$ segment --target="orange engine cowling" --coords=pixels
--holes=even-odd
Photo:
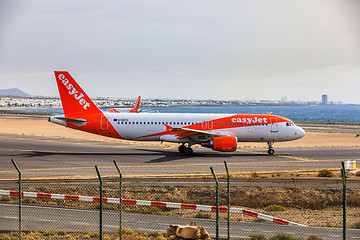
[[[214,150],[224,152],[231,152],[236,151],[237,147],[237,137],[231,136],[222,136],[220,137],[215,137],[211,138],[209,142],[206,142],[201,144],[202,146],[211,148]]]

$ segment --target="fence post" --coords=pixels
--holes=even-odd
[[[214,177],[216,184],[216,240],[219,240],[219,184],[216,176],[214,172],[213,167],[210,167],[210,169]]]
[[[227,239],[230,240],[230,177],[227,164],[227,161],[224,161],[226,171],[227,175]]]
[[[119,186],[119,234],[120,240],[122,240],[122,173],[121,173],[116,161],[117,160],[113,160],[114,163],[116,167],[119,174],[120,179]]]
[[[16,163],[12,158],[11,160],[12,162],[18,172],[19,180],[18,179],[19,183],[18,189],[19,195],[19,239],[21,240],[22,238],[22,232],[21,228],[22,222],[22,190],[21,177],[21,173]]]
[[[346,195],[347,190],[346,181],[346,175],[345,170],[344,163],[343,161],[341,162],[342,166],[341,173],[342,177],[343,189],[343,240],[346,240],[346,201],[347,193]]]
[[[101,240],[103,239],[102,226],[102,220],[103,208],[102,204],[103,200],[102,191],[102,179],[97,166],[96,164],[95,167],[100,183],[100,228],[99,230],[100,234],[99,239]]]

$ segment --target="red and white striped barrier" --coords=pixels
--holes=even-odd
[[[126,205],[130,205],[151,206],[172,208],[181,209],[187,209],[209,211],[216,212],[216,206],[193,204],[178,203],[166,202],[150,201],[142,200],[122,199],[122,203]],[[26,192],[22,192],[22,196],[25,197],[40,198],[51,199],[70,200],[92,202],[100,202],[100,197],[82,196],[74,195],[56,194],[44,193]],[[300,224],[259,213],[240,208],[230,208],[230,213],[235,213],[242,214],[261,219],[276,223],[286,225],[305,226]],[[19,196],[19,191],[4,190],[0,190],[0,195],[11,196]],[[119,204],[119,198],[103,198],[103,203]],[[227,212],[227,207],[219,207],[219,212]]]

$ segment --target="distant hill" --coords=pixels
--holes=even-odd
[[[8,89],[0,89],[0,96],[17,96],[26,97],[30,97],[31,95],[25,92],[24,92],[17,88],[12,88]]]

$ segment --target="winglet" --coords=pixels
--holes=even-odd
[[[174,128],[164,123],[165,127],[166,127],[166,131],[169,131],[173,129]]]

